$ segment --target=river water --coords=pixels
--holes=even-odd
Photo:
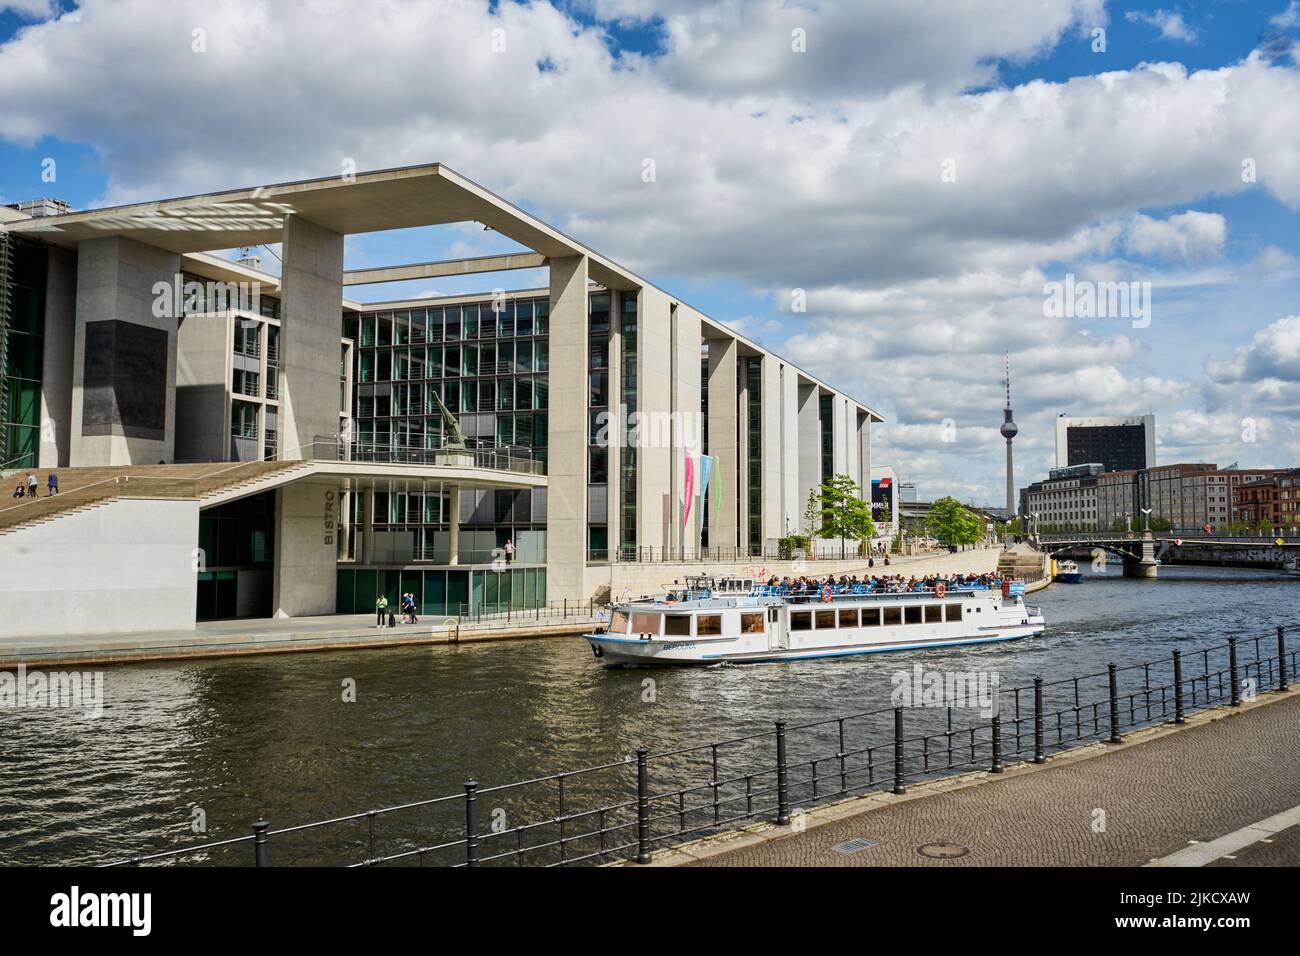
[[[124,666],[106,669],[104,712],[96,719],[71,710],[0,710],[0,864],[93,862],[246,835],[259,814],[277,828],[461,791],[463,780],[476,777],[483,787],[627,759],[639,744],[658,751],[769,730],[777,717],[795,724],[890,707],[891,675],[914,666],[999,673],[1003,687],[1104,671],[1106,663],[1132,664],[1220,642],[1229,635],[1270,636],[1276,624],[1300,625],[1295,608],[1300,582],[1259,572],[1162,567],[1160,581],[1125,580],[1114,566],[1076,586],[1056,585],[1028,598],[1043,607],[1049,625],[1046,637],[981,647],[766,665],[647,671],[605,671],[581,639],[500,642],[449,648],[288,655]],[[461,801],[380,821],[380,852],[455,838],[464,817]],[[324,839],[305,833],[273,840],[274,862],[357,862],[368,854],[365,820]],[[196,858],[200,862],[247,864],[252,850],[244,845]],[[511,798],[489,792],[479,801],[485,829]],[[549,812],[537,798],[520,799],[509,814]],[[343,700],[355,681],[355,703]],[[613,769],[626,782],[633,770]]]

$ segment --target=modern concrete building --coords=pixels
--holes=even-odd
[[[1056,464],[1057,468],[1090,463],[1101,463],[1106,471],[1136,470],[1154,467],[1156,463],[1155,424],[1154,415],[1126,417],[1073,417],[1062,415],[1056,419]]]
[[[872,409],[444,166],[429,165],[40,217],[0,209],[0,319],[5,336],[3,441],[0,458],[12,468],[132,470],[200,462],[305,462],[251,481],[248,494],[226,490],[194,507],[192,539],[207,562],[191,592],[200,617],[370,610],[377,594],[413,591],[428,613],[586,597],[599,592],[613,561],[764,554],[800,527],[807,494],[831,474],[848,474],[869,494]],[[474,221],[517,243],[520,251],[476,258],[349,270],[343,258],[346,235]],[[540,288],[364,303],[348,297],[349,287],[448,276],[470,278],[541,267],[550,277]],[[281,246],[279,276],[212,253],[273,243]],[[13,535],[0,536],[0,579],[21,576],[10,569]],[[47,525],[20,529],[24,546],[39,547]],[[320,535],[323,513],[337,522],[337,534]],[[122,578],[150,573],[146,566],[118,570]],[[148,508],[135,507],[133,521],[147,523]]]

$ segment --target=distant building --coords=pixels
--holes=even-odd
[[[1156,463],[1154,415],[1130,417],[1073,417],[1062,415],[1056,419],[1056,466],[1060,468],[1100,462],[1106,472],[1152,468]]]
[[[72,211],[70,204],[64,200],[56,198],[42,198],[9,204],[9,208],[14,209],[28,217],[35,218],[42,218],[67,214]]]
[[[1140,530],[1144,525],[1143,509],[1149,510],[1151,520],[1174,529],[1195,529],[1241,523],[1258,524],[1262,519],[1277,527],[1300,527],[1300,469],[1285,470],[1220,468],[1214,463],[1178,463],[1152,468],[1097,472],[1095,466],[1053,469],[1049,479],[1032,484],[1021,491],[1021,514],[1037,517],[1039,531],[1105,531]]]
[[[1233,487],[1233,505],[1239,521],[1251,525],[1290,530],[1300,528],[1300,469],[1290,469],[1264,474],[1248,476]]]
[[[914,483],[910,482],[902,482],[899,489],[900,501],[907,503],[916,503],[919,499],[918,493]]]

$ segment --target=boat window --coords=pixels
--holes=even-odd
[[[688,615],[665,615],[665,636],[690,636],[690,625],[691,617]]]
[[[863,626],[879,626],[881,622],[880,608],[875,607],[863,608],[861,612],[861,622]]]
[[[962,605],[954,603],[946,605],[946,621],[958,621],[962,620]]]
[[[838,623],[840,627],[858,627],[858,609],[854,609],[840,609],[838,613],[839,617]]]
[[[892,606],[883,608],[884,618],[884,622],[885,626],[902,624],[902,608],[897,606]]]
[[[835,621],[837,613],[833,610],[819,610],[815,612],[817,630],[818,629],[834,629],[836,625]]]
[[[942,619],[942,605],[926,605],[924,609],[925,615],[925,623],[941,623]]]
[[[799,612],[791,612],[790,617],[790,629],[793,631],[802,631],[811,630],[811,612],[807,611],[801,611]]]
[[[768,609],[768,620],[774,623],[779,620],[779,608],[773,607]]]
[[[922,614],[923,608],[920,606],[909,606],[905,608],[905,624],[921,624],[923,619]]]
[[[762,612],[754,613],[741,613],[741,634],[763,633],[764,628],[764,616]]]
[[[701,636],[721,634],[721,615],[715,614],[713,615],[699,615],[696,619],[697,635]]]
[[[661,615],[655,613],[633,612],[631,619],[631,632],[637,634],[647,634],[658,635],[660,631],[660,623]]]
[[[615,611],[612,616],[609,629],[609,633],[626,634],[628,627],[628,616],[623,611]]]

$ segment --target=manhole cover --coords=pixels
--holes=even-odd
[[[854,838],[843,842],[832,845],[833,850],[842,854],[852,854],[874,846],[879,845],[879,841],[866,838]]]
[[[947,842],[935,842],[922,845],[917,848],[918,855],[935,859],[953,859],[967,855],[970,851],[968,847],[959,844]]]

